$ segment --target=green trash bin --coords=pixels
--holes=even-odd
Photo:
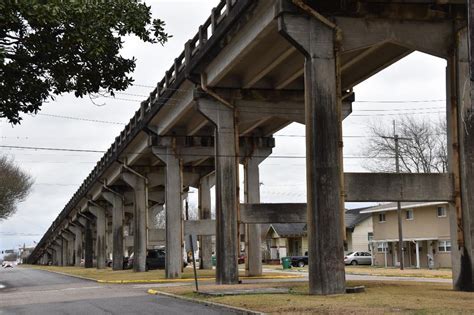
[[[291,258],[289,257],[284,257],[280,260],[282,260],[282,263],[283,269],[290,269],[291,267]]]
[[[214,254],[211,258],[212,266],[216,266],[216,257]]]

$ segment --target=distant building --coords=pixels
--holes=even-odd
[[[402,215],[404,262],[407,267],[427,268],[431,260],[431,266],[435,268],[446,267],[451,267],[451,246],[449,216],[449,212],[448,204],[444,202],[404,202],[401,203]],[[361,213],[372,215],[373,227],[373,244],[375,251],[375,265],[380,266],[399,266],[400,262],[398,253],[399,247],[398,230],[397,203],[388,203],[363,210]]]
[[[282,257],[289,256],[301,256],[307,254],[308,248],[307,227],[306,223],[279,223],[277,224],[270,224],[268,228],[265,236],[268,255],[267,260],[274,261],[279,261]],[[353,251],[370,251],[369,243],[373,236],[372,221],[371,214],[360,213],[367,208],[361,209],[348,209],[345,213],[346,239],[344,251],[348,252]]]

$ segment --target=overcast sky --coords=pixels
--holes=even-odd
[[[141,100],[146,97],[183,49],[184,43],[196,33],[199,25],[206,20],[217,0],[156,0],[147,2],[152,8],[154,16],[166,20],[166,31],[174,36],[165,46],[145,44],[133,38],[127,39],[123,53],[128,57],[134,56],[137,60],[137,67],[134,75],[136,85],[121,93],[117,93],[117,99],[103,98],[92,102],[88,98],[78,99],[71,95],[65,95],[44,105],[41,112],[35,117],[25,116],[21,125],[13,127],[4,121],[0,120],[0,145],[100,150],[107,150],[137,109]],[[361,155],[363,146],[367,139],[367,126],[375,122],[389,124],[401,114],[408,114],[436,120],[444,116],[444,104],[445,94],[445,60],[419,53],[414,53],[354,88],[357,102],[353,104],[353,114],[343,122],[344,141],[345,171],[364,171],[360,159],[355,157]],[[36,180],[33,190],[27,200],[19,205],[17,213],[9,219],[0,223],[0,250],[16,247],[23,244],[30,245],[39,240],[101,157],[100,153],[86,153],[9,149],[0,146],[0,153],[10,156]],[[270,158],[261,164],[261,202],[306,202],[305,167],[304,125],[293,124],[276,134],[276,145],[273,155],[297,155],[303,158],[285,160]],[[47,116],[56,115],[105,121],[110,123],[91,122]],[[404,100],[400,103],[380,103],[391,100]],[[196,203],[196,194],[190,194],[191,203]],[[427,102],[410,102],[415,100],[422,100]],[[359,206],[353,203],[346,207]]]

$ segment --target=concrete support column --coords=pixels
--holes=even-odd
[[[447,75],[447,101],[448,161],[448,171],[453,174],[454,180],[455,200],[450,205],[450,219],[451,225],[453,285],[455,290],[466,291],[474,291],[474,82],[469,79],[469,61],[468,32],[465,27],[453,36],[455,43],[455,52],[448,60]]]
[[[67,248],[67,240],[64,236],[63,234],[60,235],[61,249],[61,266],[67,266],[67,255],[68,257]]]
[[[172,145],[162,148],[154,148],[153,151],[156,156],[166,164],[165,196],[166,234],[166,248],[165,273],[167,278],[180,278],[182,273],[183,259],[183,237],[182,222],[183,218],[182,199],[182,182],[181,161],[175,154],[173,146]]]
[[[205,176],[200,179],[198,192],[199,194],[198,198],[199,208],[199,220],[206,220],[211,219],[211,200],[210,181],[209,176]],[[212,236],[207,235],[205,236],[199,236],[199,240],[200,248],[199,252],[200,254],[200,269],[212,269]]]
[[[92,268],[93,266],[93,237],[92,224],[91,220],[84,219],[85,232],[84,233],[84,267],[87,268]]]
[[[103,192],[104,199],[108,201],[112,206],[112,255],[113,259],[112,268],[114,270],[123,270],[124,248],[124,233],[123,229],[124,221],[124,200],[123,196],[113,192]]]
[[[196,101],[198,105],[198,110],[215,125],[215,145],[216,193],[216,282],[219,284],[237,284],[239,280],[238,269],[239,238],[238,221],[238,206],[239,202],[238,187],[238,152],[239,148],[237,127],[236,126],[234,109],[210,99],[201,98]]]
[[[74,234],[75,235],[74,240],[74,257],[75,257],[74,261],[74,265],[79,268],[83,255],[83,233],[82,229],[83,228],[78,225],[77,225],[69,227]]]
[[[58,244],[52,246],[53,253],[52,258],[52,264],[58,266],[60,266],[61,256],[61,248]]]
[[[96,218],[96,234],[97,232],[96,239],[96,264],[97,269],[106,269],[106,221],[105,210],[101,207],[94,205],[89,205],[89,210]]]
[[[73,233],[68,230],[64,230],[63,236],[66,242],[66,266],[70,266],[74,264],[74,242],[75,242]]]
[[[343,257],[344,233],[342,222],[343,211],[341,207],[342,149],[341,141],[342,104],[340,100],[339,71],[336,60],[336,33],[334,29],[313,17],[302,15],[283,14],[279,18],[279,32],[305,55],[305,108],[307,175],[308,243],[309,261],[309,293],[325,295],[330,294],[340,294],[345,292],[345,274]]]
[[[146,261],[147,239],[147,223],[148,201],[148,184],[146,178],[131,170],[127,169],[122,175],[123,180],[134,190],[134,234],[134,264],[133,269],[137,272],[142,272],[146,271]]]
[[[260,152],[264,150],[255,150],[253,156],[244,161],[244,183],[245,187],[244,189],[245,203],[260,203],[260,191],[259,168],[259,164],[272,152]],[[260,276],[262,273],[262,263],[261,240],[261,224],[247,224],[245,233],[247,258],[246,263],[246,274],[249,276]]]

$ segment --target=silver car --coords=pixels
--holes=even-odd
[[[351,252],[346,255],[345,254],[344,261],[346,265],[352,264],[350,265],[371,265],[372,261],[372,257],[370,253],[366,252]]]

